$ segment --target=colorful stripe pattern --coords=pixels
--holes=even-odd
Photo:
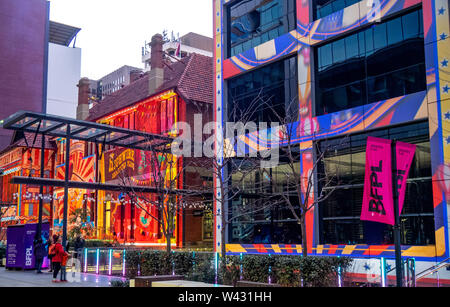
[[[312,167],[311,150],[312,141],[419,120],[428,119],[430,129],[436,244],[431,246],[403,246],[403,255],[426,260],[442,260],[449,257],[450,185],[450,44],[449,0],[385,0],[373,1],[374,7],[369,6],[365,0],[313,22],[311,14],[312,0],[297,0],[297,29],[236,56],[223,60],[222,47],[224,37],[222,11],[229,0],[214,0],[216,51],[215,52],[216,90],[215,106],[216,110],[216,119],[221,120],[224,103],[223,98],[223,81],[277,60],[289,55],[297,54],[298,61],[300,118],[298,122],[293,124],[290,130],[296,133],[294,140],[303,151],[301,166],[302,171],[305,175]],[[420,5],[422,5],[425,39],[427,91],[374,103],[369,105],[317,117],[313,117],[311,91],[314,86],[311,70],[310,52],[312,47],[361,27],[377,22],[378,18],[383,18]],[[348,255],[358,257],[393,256],[393,246],[343,245],[320,245],[314,234],[318,232],[313,213],[307,218],[308,236],[308,248],[312,254],[323,255]],[[232,254],[248,253],[301,254],[301,245],[264,245],[252,244],[248,245],[228,244],[227,251]],[[251,134],[240,138],[249,148],[270,146],[270,140]]]
[[[297,0],[297,28],[290,32],[265,43],[261,45],[245,51],[224,61],[224,79],[227,79],[278,59],[284,56],[300,52],[303,48],[316,45],[333,38],[344,34],[365,25],[374,23],[381,18],[389,16],[407,8],[420,4],[422,0],[385,0],[373,1],[374,6],[370,5],[373,2],[365,0],[348,7],[316,21],[309,22],[310,18],[305,18],[309,13],[310,1]]]

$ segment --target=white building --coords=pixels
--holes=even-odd
[[[76,113],[78,102],[78,90],[77,85],[81,75],[81,49],[74,46],[70,47],[71,42],[76,38],[76,36],[81,29],[50,21],[48,55],[47,95],[47,100],[46,113],[54,115],[76,118]]]
[[[193,53],[195,53],[211,57],[213,56],[213,39],[196,33],[191,32],[183,36],[178,39],[173,38],[166,41],[163,46],[163,50],[165,53],[165,58],[167,61],[174,62],[188,56]],[[151,58],[151,49],[148,43],[144,45],[142,52],[142,61],[145,66],[144,71],[146,72],[151,70],[150,60]],[[180,54],[176,55],[178,46],[180,46]]]

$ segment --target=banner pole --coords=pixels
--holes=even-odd
[[[392,152],[391,156],[392,162],[392,176],[393,192],[394,214],[395,218],[394,233],[395,254],[396,268],[396,275],[397,287],[403,287],[403,266],[401,254],[401,239],[400,228],[401,230],[400,219],[399,205],[398,188],[397,163],[396,150],[396,140],[392,140]]]

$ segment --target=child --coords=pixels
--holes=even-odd
[[[67,252],[65,250],[62,256],[61,267],[61,276],[60,281],[63,282],[67,282],[66,275],[66,269],[67,261],[69,257],[70,254]]]

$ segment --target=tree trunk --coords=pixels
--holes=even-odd
[[[226,246],[225,239],[226,229],[225,225],[224,214],[222,214],[222,218],[221,235],[221,258],[224,259],[225,259],[226,253]],[[223,209],[222,211],[224,211]]]
[[[166,249],[167,253],[170,253],[171,251],[171,232],[170,230],[166,232],[165,231],[166,243]]]
[[[307,243],[307,236],[306,225],[306,221],[305,217],[302,217],[300,222],[301,224],[302,242],[302,254],[304,257],[308,256]]]

